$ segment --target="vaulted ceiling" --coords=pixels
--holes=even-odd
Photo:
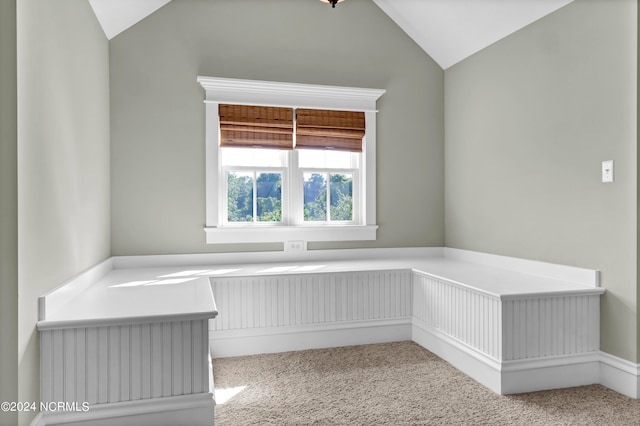
[[[445,70],[451,66],[516,31],[568,4],[574,0],[372,0],[430,56]],[[88,0],[92,7],[106,35],[110,39],[127,29],[165,5],[172,0]]]

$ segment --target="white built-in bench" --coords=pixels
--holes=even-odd
[[[503,394],[598,383],[600,312],[599,296],[605,292],[598,285],[598,271],[448,249],[439,254],[415,256],[409,251],[397,257],[351,259],[347,261],[321,261],[243,266],[222,270],[211,278],[214,296],[220,310],[219,316],[210,323],[210,341],[213,357],[223,357],[314,348],[408,340],[413,340],[496,392]]]
[[[113,258],[41,298],[39,330],[41,337],[41,397],[43,401],[88,401],[92,408],[86,413],[72,413],[66,417],[40,416],[40,424],[55,424],[70,417],[88,420],[119,416],[123,425],[135,418],[162,424],[189,411],[192,425],[212,421],[213,411],[209,350],[214,358],[240,355],[392,341],[413,340],[499,394],[598,383],[600,294],[597,271],[442,248],[422,249],[377,249],[322,251],[291,254],[284,253],[153,256]]]
[[[163,273],[157,270],[113,270],[114,260],[109,260],[90,272],[40,298],[40,319],[38,326],[40,337],[40,400],[45,403],[71,402],[88,403],[88,409],[41,412],[32,424],[39,425],[69,424],[91,426],[108,425],[173,425],[182,424],[212,426],[214,419],[214,400],[211,360],[208,341],[208,321],[217,314],[208,279],[204,277],[183,281],[157,278]]]

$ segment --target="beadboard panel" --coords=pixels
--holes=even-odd
[[[414,275],[413,298],[413,316],[421,321],[423,325],[444,334],[477,350],[487,356],[497,361],[501,360],[502,336],[501,330],[502,320],[501,299],[483,293],[423,274],[417,273]]]
[[[333,323],[410,317],[412,309],[412,272],[408,270],[392,270],[390,271],[350,272],[271,276],[211,278],[211,285],[216,303],[219,307],[219,314],[210,324],[213,335],[217,331],[237,330]]]
[[[416,272],[414,279],[413,316],[422,321],[423,325],[444,334],[472,348],[497,361],[509,361],[590,353],[599,349],[599,313],[600,307],[598,294],[549,297],[539,297],[535,295],[526,295],[516,298],[503,299]]]
[[[86,327],[46,330],[40,332],[41,344],[41,398],[42,402],[67,401],[87,402],[94,405],[209,392],[208,345],[208,319],[114,326]]]
[[[587,353],[599,350],[600,327],[599,320],[600,304],[599,295],[577,295],[575,296],[549,297],[530,297],[503,301],[503,341],[505,342],[503,350],[503,359],[506,361],[522,359],[548,357]]]

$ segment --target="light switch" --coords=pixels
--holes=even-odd
[[[614,161],[612,160],[607,160],[602,162],[602,182],[605,183],[609,183],[614,182]]]

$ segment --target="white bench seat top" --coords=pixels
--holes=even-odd
[[[38,322],[38,329],[64,328],[82,325],[86,326],[145,323],[149,322],[214,318],[218,312],[212,294],[209,280],[205,277],[182,281],[165,281],[161,283],[156,278],[158,272],[142,269],[140,270],[114,270],[79,294],[72,298],[64,305],[48,314],[45,319]],[[156,281],[158,285],[151,285]]]
[[[475,264],[457,260],[445,259],[431,259],[423,262],[413,269],[417,272],[432,276],[503,299],[527,296],[546,297],[573,294],[602,294],[605,290],[599,287],[591,286],[586,283],[564,280],[553,277],[537,275]]]
[[[68,300],[63,306],[47,307],[46,313],[38,324],[39,329],[71,327],[75,324],[100,324],[142,322],[165,319],[214,317],[217,313],[209,282],[209,277],[277,276],[286,275],[395,270],[407,270],[444,280],[501,299],[524,297],[543,297],[585,294],[602,294],[605,290],[597,286],[597,271],[576,269],[577,274],[551,273],[549,277],[545,268],[534,268],[537,273],[531,273],[527,267],[513,269],[486,265],[458,259],[453,256],[395,256],[388,258],[368,258],[273,262],[238,264],[206,264],[198,265],[115,269]],[[55,292],[64,291],[64,287],[59,287]]]

